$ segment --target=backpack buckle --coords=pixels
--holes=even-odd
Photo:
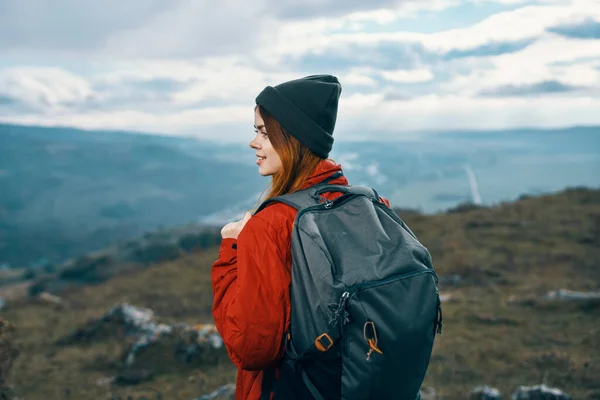
[[[325,352],[329,350],[333,345],[334,343],[332,339],[327,333],[323,333],[323,334],[316,338],[314,343],[316,348],[321,352]]]

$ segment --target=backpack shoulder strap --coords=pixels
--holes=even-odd
[[[328,183],[344,175],[342,171],[338,171],[319,183],[308,188],[296,192],[283,195],[264,201],[257,209],[254,214],[258,213],[268,205],[275,202],[282,202],[294,208],[299,211],[305,208],[318,204],[320,199],[313,193],[319,189],[335,185],[329,185]]]
[[[284,203],[294,208],[299,211],[305,208],[315,205],[319,203],[318,196],[316,199],[310,195],[314,191],[316,186],[321,186],[320,184],[309,188],[292,193],[287,194],[275,197],[267,200],[262,203],[255,212],[254,214],[256,214],[262,210],[268,205],[272,203],[279,202]],[[327,186],[326,184],[322,186]]]
[[[365,186],[355,186],[327,185],[323,187],[316,188],[313,195],[318,196],[323,193],[328,192],[341,192],[345,194],[350,194],[363,195],[374,201],[379,201],[379,196],[376,190]]]
[[[280,196],[267,200],[260,205],[255,214],[259,212],[268,205],[274,202],[282,202],[300,211],[305,208],[319,204],[323,199],[320,195],[327,192],[340,192],[346,194],[364,195],[373,201],[379,202],[379,196],[376,190],[362,186],[352,186],[332,185],[322,182],[321,183],[300,191]]]

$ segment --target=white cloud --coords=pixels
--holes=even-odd
[[[43,126],[71,126],[86,129],[106,129],[140,131],[148,133],[169,134],[184,134],[195,135],[221,141],[229,139],[236,140],[249,137],[251,130],[250,126],[253,115],[253,107],[232,105],[223,107],[209,107],[161,114],[129,110],[104,112],[100,111],[92,111],[66,114],[58,113],[45,115],[35,114],[24,114],[19,116],[3,118],[3,121],[10,123],[42,125]],[[236,131],[223,131],[217,127],[226,125],[239,127]],[[242,126],[248,126],[247,130],[239,131]],[[214,129],[203,129],[208,127]]]
[[[579,124],[586,125],[600,125],[600,96],[541,97],[534,100],[517,98],[509,100],[494,98],[473,98],[455,95],[429,95],[409,101],[384,101],[381,95],[364,97],[355,95],[340,104],[338,123],[336,127],[336,138],[357,138],[377,132],[378,137],[408,134],[417,130],[478,129],[498,129],[527,126],[538,127],[561,127]],[[1,119],[6,122],[31,124],[72,126],[84,128],[125,129],[152,133],[189,134],[212,139],[237,141],[248,139],[253,107],[237,106],[207,108],[161,114],[154,114],[136,111],[93,112],[49,115],[29,114]]]
[[[380,171],[379,167],[379,163],[375,161],[372,162],[366,167],[366,171],[369,176],[374,179],[375,183],[379,185],[383,184],[388,181],[388,178]]]
[[[487,88],[503,85],[523,85],[552,80],[557,80],[567,84],[587,86],[600,86],[600,72],[595,67],[594,62],[567,66],[558,64],[574,60],[591,57],[597,57],[600,53],[600,40],[587,40],[569,39],[554,35],[549,35],[520,51],[494,57],[487,60],[487,66],[475,69],[467,74],[458,76],[447,83],[442,84],[441,88],[446,92],[459,92],[468,95],[473,95]]]
[[[362,86],[375,86],[377,83],[372,77],[368,76],[368,73],[361,72],[355,71],[357,72],[350,72],[340,77],[341,81],[345,83],[343,84]]]
[[[132,57],[179,57],[192,58],[210,55],[252,54],[261,43],[268,42],[279,36],[281,28],[288,24],[294,25],[299,21],[306,21],[309,26],[315,19],[332,21],[347,14],[376,7],[384,10],[399,3],[417,4],[425,2],[413,0],[376,0],[367,3],[361,0],[350,0],[342,2],[331,0],[311,0],[300,3],[289,0],[260,0],[252,2],[237,0],[224,0],[217,2],[174,0],[167,2],[159,0],[131,0],[126,3],[116,0],[107,0],[90,4],[75,0],[59,0],[49,3],[43,0],[3,0],[0,4],[0,52],[14,54],[79,55],[105,56],[124,59]],[[434,4],[443,0],[429,0],[425,3]]]
[[[105,3],[106,9],[90,8],[106,26],[94,26],[88,10],[73,0],[61,0],[77,21],[61,21],[54,8],[29,9],[20,2],[10,0],[0,3],[0,120],[6,121],[76,126],[86,128],[130,129],[166,133],[190,133],[211,138],[218,132],[233,139],[246,137],[255,97],[263,87],[313,73],[335,73],[344,85],[335,137],[363,135],[374,130],[384,132],[455,128],[499,128],[517,126],[562,126],[572,124],[600,123],[598,114],[600,87],[600,39],[572,39],[549,31],[558,25],[593,19],[600,21],[600,0],[542,0],[531,6],[524,0],[452,0],[400,1],[384,0],[370,4],[352,0],[342,6],[329,0],[313,0],[303,11],[290,1],[261,0],[253,5],[231,0],[211,5],[180,0],[170,4],[133,2],[131,13],[126,12],[111,20],[109,14],[123,5],[112,0]],[[475,2],[479,8],[491,2],[514,5],[511,11],[499,12],[462,28],[430,33],[418,33],[391,29],[409,18],[418,18],[423,9],[430,13]],[[498,99],[492,96],[502,87],[540,89],[548,82],[560,88],[582,88],[578,91],[559,90],[523,100],[516,90]],[[41,52],[44,67],[31,67],[27,62],[7,69],[1,65],[12,64],[15,51]],[[45,58],[50,51],[85,53],[79,58],[62,58],[62,63]],[[62,41],[58,40],[67,32],[69,37]],[[80,39],[74,38],[73,32],[80,32]],[[482,91],[492,95],[481,98]],[[83,29],[87,20],[90,30]]]
[[[600,8],[594,0],[587,2],[553,2],[549,5],[526,6],[510,11],[500,12],[491,16],[476,24],[463,28],[432,33],[394,32],[343,32],[345,25],[363,19],[385,23],[391,21],[393,16],[397,18],[402,14],[403,7],[396,10],[380,10],[367,13],[354,14],[332,21],[326,19],[283,25],[274,45],[264,50],[270,57],[280,61],[278,57],[287,56],[298,58],[306,54],[322,55],[334,49],[339,52],[351,45],[369,45],[374,46],[381,43],[415,43],[422,44],[425,50],[441,54],[454,50],[466,50],[489,44],[520,41],[539,38],[544,35],[547,28],[562,23],[592,16],[600,19]],[[415,3],[407,3],[405,7],[415,6]],[[424,7],[431,6],[431,2],[425,2]],[[442,1],[446,8],[451,3]]]
[[[397,132],[426,129],[498,129],[527,126],[558,127],[580,124],[600,125],[600,115],[595,110],[600,110],[600,97],[587,95],[564,97],[540,97],[533,100],[526,98],[517,98],[509,100],[498,98],[476,98],[454,95],[430,95],[406,102],[384,102],[371,109],[364,109],[365,114],[370,115],[370,121],[376,121],[369,129],[391,132]]]
[[[379,173],[378,168],[378,164],[377,162],[373,162],[366,167],[367,174],[372,177],[373,177]]]
[[[383,77],[385,79],[392,82],[406,83],[417,82],[425,82],[433,80],[433,75],[430,70],[422,69],[416,69],[414,70],[404,70],[386,71],[382,71],[381,74]]]
[[[343,153],[336,157],[336,162],[340,164],[344,165],[344,169],[348,171],[355,170],[362,170],[362,166],[356,162],[360,157],[358,153],[352,152],[354,153]]]
[[[30,108],[43,112],[51,110],[60,111],[67,109],[70,105],[87,101],[93,98],[95,94],[88,82],[83,78],[58,68],[9,68],[0,71],[0,95],[9,98]]]
[[[365,113],[365,111],[376,107],[383,101],[384,95],[383,93],[374,93],[370,94],[350,94],[347,96],[342,96],[339,103],[338,120],[342,120],[352,118],[352,116],[360,115]]]
[[[421,40],[427,49],[437,52],[442,53],[457,49],[461,50],[474,48],[486,43],[515,41],[538,37],[544,32],[545,27],[555,22],[559,14],[566,11],[560,7],[553,8],[540,6],[528,6],[516,10],[499,13],[487,18],[481,22],[466,28],[456,29],[422,36]]]
[[[89,111],[127,110],[153,114],[159,111],[161,115],[193,110],[219,105],[245,105],[249,108],[253,107],[255,97],[264,87],[297,77],[297,74],[261,71],[230,57],[220,57],[194,61],[172,61],[154,60],[112,64],[109,70],[96,73],[90,76],[79,76],[59,68],[35,67],[17,67],[0,70],[0,98],[8,99],[47,114],[75,112],[79,114]],[[121,117],[117,117],[111,122],[124,121]],[[103,117],[97,117],[99,123]]]

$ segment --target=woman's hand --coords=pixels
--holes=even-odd
[[[245,225],[252,216],[251,212],[247,212],[242,220],[234,222],[228,223],[222,228],[221,233],[223,239],[228,238],[232,238],[237,239],[238,235],[242,230]]]

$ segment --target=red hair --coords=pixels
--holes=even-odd
[[[313,172],[317,166],[323,159],[315,154],[308,148],[291,135],[261,106],[257,106],[258,111],[264,122],[269,140],[280,158],[282,165],[280,171],[273,175],[270,189],[264,200],[300,190],[307,179]]]

